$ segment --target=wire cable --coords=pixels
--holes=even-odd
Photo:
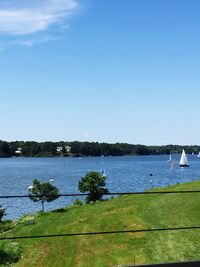
[[[185,194],[196,193],[200,193],[200,190],[181,190],[177,191],[154,191],[136,192],[112,192],[101,194],[104,196],[112,196],[117,195],[115,196],[126,195],[144,195],[163,194]],[[91,194],[87,193],[68,193],[64,194],[58,194],[53,196],[64,197],[75,197],[79,196],[81,197],[88,196]],[[0,199],[13,198],[28,198],[33,195],[29,194],[31,195],[8,195],[0,196]],[[47,196],[45,197],[52,196],[53,195],[37,195],[37,197],[42,197]]]
[[[189,226],[187,227],[181,227],[163,228],[159,228],[141,229],[125,230],[107,231],[91,232],[75,233],[57,234],[42,235],[24,236],[3,237],[0,237],[0,240],[9,240],[26,239],[30,239],[47,238],[66,237],[82,236],[101,235],[119,234],[136,233],[149,232],[168,231],[193,230],[200,230],[200,226]]]

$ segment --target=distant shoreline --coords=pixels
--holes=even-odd
[[[81,142],[77,141],[69,142],[62,141],[58,142],[50,142],[20,141],[8,142],[4,141],[0,141],[0,157],[11,157],[15,156],[32,157],[54,157],[58,156],[67,157],[87,157],[92,156],[96,157],[105,156],[136,156],[159,155],[169,155],[170,153],[174,154],[176,153],[180,154],[183,148],[187,154],[198,154],[200,151],[200,146],[196,145],[190,145],[185,146],[175,145],[149,146],[138,144],[117,143],[113,144],[106,143],[90,142]]]

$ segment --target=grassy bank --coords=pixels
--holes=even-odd
[[[108,235],[100,236],[64,237],[60,238],[19,240],[18,243],[22,250],[22,258],[13,266],[33,266],[42,267],[63,266],[72,267],[76,266],[85,267],[97,267],[122,265],[154,263],[200,259],[200,230],[189,230],[191,231],[162,232]],[[200,211],[199,213],[200,194],[177,194],[124,196],[107,201],[85,206],[67,208],[62,212],[50,212],[42,214],[37,214],[33,217],[21,219],[7,235],[8,236],[57,234],[68,233],[100,231],[107,231],[148,228],[155,228],[200,225]],[[200,189],[200,181],[167,187],[163,190],[195,190]],[[29,219],[35,223],[30,225],[25,222]]]

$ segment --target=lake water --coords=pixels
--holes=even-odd
[[[49,179],[55,179],[54,183],[59,189],[61,193],[78,193],[78,180],[89,171],[94,170],[98,171],[105,170],[107,175],[106,183],[110,192],[119,192],[142,191],[155,187],[160,187],[173,184],[196,180],[200,179],[200,160],[195,156],[189,156],[190,168],[179,168],[178,163],[181,155],[175,156],[176,162],[174,170],[170,170],[167,160],[169,156],[147,156],[105,157],[71,158],[16,158],[0,159],[0,174],[1,196],[8,195],[22,195],[27,194],[27,187],[32,184],[32,180],[36,178],[42,181],[49,181]],[[7,208],[7,219],[15,219],[24,214],[35,212],[41,209],[41,203],[34,203],[27,198],[18,198],[14,199],[1,199],[0,204]],[[45,204],[45,210],[49,210],[65,206],[72,203],[75,200],[72,198],[60,197],[58,200]],[[152,172],[153,176],[148,175]]]

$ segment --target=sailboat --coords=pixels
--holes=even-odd
[[[171,152],[169,158],[168,162],[171,162],[175,160],[172,159],[172,155]]]
[[[200,157],[200,151],[197,156],[199,159]]]
[[[172,156],[171,152],[170,154],[168,162],[170,167],[170,169],[174,169],[175,161],[172,157]]]
[[[185,149],[183,149],[180,161],[179,166],[182,167],[189,167],[189,164],[187,156],[184,150]]]

